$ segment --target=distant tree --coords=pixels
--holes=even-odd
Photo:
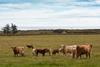
[[[7,35],[10,34],[10,25],[8,24],[7,23],[5,27],[3,27],[3,33]]]
[[[8,24],[6,24],[4,28],[3,26],[3,30],[2,28],[4,34],[8,35],[11,34],[16,34],[18,32],[17,27],[15,24],[11,24],[11,26]]]
[[[2,29],[4,34],[6,34],[6,27],[3,27]]]
[[[11,24],[11,32],[12,34],[16,34],[18,32],[17,27],[15,24]]]

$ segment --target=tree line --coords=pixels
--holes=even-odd
[[[4,35],[8,35],[6,36],[11,35],[47,35],[45,34],[49,35],[60,34],[62,35],[63,33],[64,35],[67,34],[100,34],[100,29],[81,29],[83,30],[79,29],[74,30],[72,29],[54,29],[50,30],[50,29],[45,30],[47,29],[41,30],[18,30],[18,28],[15,24],[11,23],[12,24],[6,24],[2,29],[2,31],[0,31],[0,36]]]

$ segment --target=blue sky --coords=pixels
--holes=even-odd
[[[100,28],[100,0],[0,0],[0,28],[1,28],[5,25],[9,23],[13,23],[17,25],[19,28],[20,29],[50,29],[62,28],[66,29],[64,28],[71,29],[89,29]]]

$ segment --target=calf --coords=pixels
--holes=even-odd
[[[54,55],[60,52],[60,50],[58,49],[53,49],[52,51],[52,55]]]

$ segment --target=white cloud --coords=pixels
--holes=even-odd
[[[33,3],[25,3],[21,4],[1,4],[0,6],[0,10],[4,10],[1,12],[0,13],[0,23],[1,21],[0,25],[3,26],[8,23],[13,23],[17,24],[17,25],[22,27],[25,26],[31,27],[31,26],[35,27],[33,26],[37,27],[46,26],[46,27],[51,26],[54,28],[54,26],[57,26],[57,28],[62,28],[60,27],[65,28],[63,27],[69,28],[67,27],[71,28],[69,27],[73,28],[72,27],[74,28],[79,27],[85,27],[83,28],[88,27],[86,28],[90,27],[94,27],[97,28],[95,27],[100,26],[99,21],[100,21],[99,17],[100,19],[100,9],[96,7],[87,7],[75,6],[71,5],[73,6],[56,5],[54,6],[41,3],[36,5],[31,4]],[[57,0],[57,2],[62,3],[68,0]],[[34,6],[36,7],[34,9],[33,5]],[[62,9],[63,8],[65,9]],[[7,10],[9,11],[6,11]],[[12,11],[13,10],[15,11]]]
[[[36,10],[23,11],[19,12],[21,11],[18,12],[0,13],[0,21],[4,23],[14,23],[19,25],[17,26],[68,26],[70,27],[81,26],[79,27],[84,26],[98,26],[100,25],[99,23],[100,19],[94,16],[96,16],[100,13],[98,12],[100,11],[92,11],[92,13],[90,9],[89,13],[88,10],[86,11],[87,13],[88,11],[87,15],[83,12],[85,11],[74,10],[74,9],[71,11],[66,11],[62,12],[64,11],[58,12],[50,10],[46,10],[46,9],[44,10],[40,10],[42,11]],[[81,16],[90,16],[88,17],[79,17]],[[94,12],[95,12],[93,15],[91,14]],[[71,17],[68,16],[72,15],[71,16]],[[78,11],[80,12],[77,12]],[[95,17],[92,17],[93,16]]]
[[[22,3],[24,4],[18,3],[17,4],[15,3],[16,4],[10,3],[6,4],[0,4],[0,10],[5,11],[18,10],[31,9],[32,9],[32,3]]]
[[[100,3],[100,0],[96,0],[97,3]]]

